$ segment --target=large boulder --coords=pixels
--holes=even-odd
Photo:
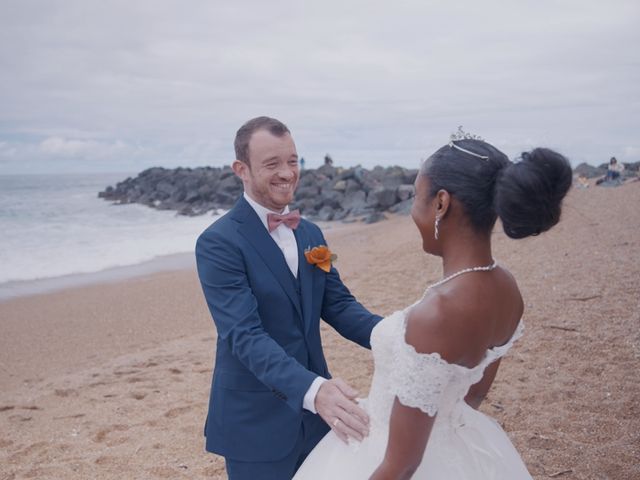
[[[324,165],[320,167],[316,170],[317,174],[324,176],[330,179],[333,179],[337,174],[337,169],[331,165],[327,164],[324,164]]]
[[[316,198],[320,195],[320,188],[316,185],[310,185],[308,186],[299,186],[295,194],[295,199]]]
[[[217,186],[217,191],[222,191],[228,193],[232,192],[237,193],[242,189],[242,182],[237,176],[233,175],[231,176],[221,177],[221,179]]]
[[[380,207],[380,209],[385,210],[397,203],[397,187],[380,186],[375,188],[368,193],[367,198],[367,205],[375,207]]]
[[[415,183],[419,170],[417,169],[408,169],[410,170],[405,170],[404,175],[404,184],[408,184],[412,185]]]
[[[333,189],[340,192],[345,192],[347,187],[347,183],[346,180],[339,180],[334,184]]]
[[[398,167],[388,167],[384,172],[380,181],[383,186],[389,188],[396,188],[404,183],[405,183],[405,169]]]
[[[607,168],[595,167],[586,163],[581,163],[574,169],[574,173],[580,176],[584,176],[588,178],[594,178],[602,176],[606,174]]]
[[[326,188],[321,191],[319,198],[323,206],[327,206],[333,209],[338,209],[342,208],[345,196],[341,192],[328,188]]]
[[[413,205],[414,199],[410,198],[394,205],[387,210],[391,213],[395,213],[405,215],[410,214]]]
[[[412,185],[400,185],[397,190],[397,194],[399,201],[403,201],[407,200],[411,198],[415,195],[415,187]]]
[[[351,215],[361,215],[370,211],[371,209],[367,204],[366,197],[366,193],[361,190],[350,193],[352,194],[345,196],[342,206],[343,210],[347,210]]]
[[[334,217],[334,209],[328,206],[324,206],[318,211],[317,216],[316,216],[318,220],[325,221],[329,221],[333,219]]]

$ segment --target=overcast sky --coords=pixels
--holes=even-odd
[[[153,165],[169,167],[229,164],[234,158],[232,143],[236,131],[245,120],[258,115],[276,116],[287,124],[308,167],[320,164],[325,153],[330,153],[337,165],[399,165],[413,167],[444,143],[459,124],[513,156],[535,146],[549,146],[561,151],[574,162],[604,163],[613,155],[624,161],[640,161],[640,3],[636,1],[388,1],[151,1],[56,1],[0,0],[0,173],[119,171],[135,172]]]

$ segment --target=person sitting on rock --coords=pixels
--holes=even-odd
[[[606,176],[605,177],[605,181],[610,180],[614,180],[619,178],[624,170],[624,164],[618,163],[616,158],[612,157],[610,160]]]

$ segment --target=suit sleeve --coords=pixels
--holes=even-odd
[[[383,318],[370,312],[358,302],[341,280],[338,271],[332,266],[330,271],[326,275],[326,281],[321,314],[322,318],[344,337],[366,348],[371,349],[370,340],[372,328]],[[327,245],[323,236],[322,244]]]
[[[233,355],[264,384],[275,392],[285,394],[280,396],[294,411],[301,411],[304,395],[317,375],[309,371],[287,353],[264,329],[259,315],[257,302],[248,282],[244,259],[240,249],[217,232],[207,231],[199,237],[196,246],[196,257],[198,273],[205,297],[216,326],[218,337],[229,344]]]

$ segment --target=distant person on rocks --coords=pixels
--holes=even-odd
[[[607,170],[606,175],[596,181],[596,185],[600,185],[606,182],[613,182],[607,185],[615,185],[622,182],[621,175],[625,168],[623,164],[618,162],[615,157],[611,157]]]
[[[299,162],[300,166],[300,170],[304,170],[305,166],[305,162],[306,164],[304,157],[300,157],[300,161]]]
[[[333,164],[333,160],[332,157],[328,154],[326,154],[324,158],[324,164],[330,166],[334,165]]]
[[[620,178],[621,175],[625,168],[623,163],[619,163],[615,157],[612,157],[610,160],[607,172],[605,179],[608,180],[614,180]]]

